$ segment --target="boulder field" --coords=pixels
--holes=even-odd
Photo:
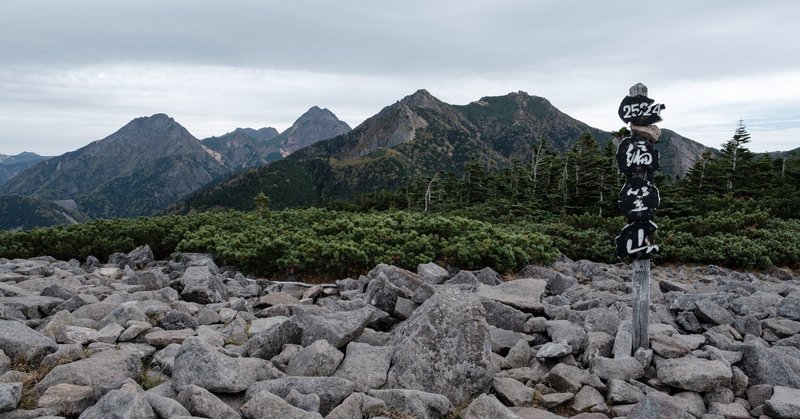
[[[114,254],[104,265],[92,256],[84,263],[43,258],[0,260],[0,418],[68,417],[91,418],[366,418],[675,418],[800,418],[800,279],[790,270],[775,268],[768,272],[746,273],[715,267],[652,267],[649,349],[632,350],[630,265],[572,261],[562,256],[551,266],[532,265],[513,275],[502,276],[488,267],[478,271],[449,270],[432,263],[418,265],[416,272],[382,264],[357,278],[345,278],[330,284],[309,284],[248,277],[230,267],[219,267],[208,254],[174,254],[171,261],[155,261],[146,245],[127,254]]]

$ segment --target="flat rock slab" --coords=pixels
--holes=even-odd
[[[13,320],[0,320],[0,348],[9,359],[14,360],[21,359],[29,363],[34,364],[38,363],[42,358],[51,353],[56,352],[58,345],[54,340],[30,328],[21,322]]]
[[[245,398],[249,401],[252,397],[265,390],[282,398],[286,397],[292,389],[297,391],[302,394],[317,394],[320,399],[320,414],[327,415],[346,398],[352,394],[354,389],[354,383],[346,379],[333,377],[284,377],[277,379],[257,382],[248,387]]]
[[[95,354],[91,357],[55,367],[35,387],[37,392],[42,395],[49,387],[63,383],[91,387],[94,392],[94,396],[98,397],[110,390],[118,388],[121,383],[129,379],[135,379],[142,372],[142,363],[139,355],[128,351],[118,350],[106,350]]]
[[[781,386],[775,386],[773,393],[771,398],[765,402],[766,412],[771,416],[783,419],[800,419],[800,390]]]
[[[706,392],[722,386],[729,386],[732,376],[732,368],[726,363],[719,360],[708,360],[689,356],[680,358],[664,359],[657,361],[657,377],[665,384],[673,387],[696,392]]]
[[[499,302],[522,310],[534,312],[539,312],[543,310],[543,306],[541,302],[541,298],[546,289],[547,283],[544,279],[523,278],[503,283],[496,286],[492,286],[481,284],[478,288],[476,292],[480,297]]]

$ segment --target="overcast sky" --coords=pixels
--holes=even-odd
[[[715,148],[731,137],[740,117],[748,127],[753,151],[784,150],[800,147],[800,4],[795,1],[674,0],[658,2],[633,1],[431,0],[382,1],[378,0],[203,0],[28,0],[1,2],[0,15],[0,155],[29,151],[56,156],[107,136],[135,117],[167,112],[199,139],[223,134],[239,127],[274,127],[282,131],[313,105],[327,108],[353,127],[392,103],[422,87],[449,104],[466,104],[485,96],[497,96],[520,90],[546,98],[562,111],[601,130],[615,130],[624,125],[615,114],[620,101],[634,82],[645,82],[652,98],[667,105],[661,126]]]

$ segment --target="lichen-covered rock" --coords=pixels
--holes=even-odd
[[[156,419],[157,417],[155,413],[143,394],[134,391],[116,390],[112,390],[107,393],[94,405],[83,412],[80,416],[81,419],[105,419],[110,418],[129,419]]]
[[[372,318],[374,311],[368,307],[350,311],[334,312],[316,307],[309,307],[297,306],[295,312],[297,322],[302,329],[302,346],[307,346],[320,339],[324,339],[337,349],[343,348],[351,341],[359,336]]]
[[[461,414],[461,419],[483,419],[487,418],[500,419],[518,419],[519,417],[515,413],[505,406],[495,397],[491,395],[482,394],[472,402]]]
[[[204,304],[215,303],[227,300],[228,295],[228,291],[223,282],[213,273],[209,267],[204,265],[188,267],[182,276],[180,281],[183,286],[181,296],[184,300]]]
[[[99,397],[113,389],[117,389],[123,383],[129,379],[134,379],[142,373],[142,365],[141,356],[132,352],[121,350],[106,350],[92,355],[91,357],[55,367],[34,387],[40,395],[51,386],[62,383],[92,387],[95,397]]]
[[[474,294],[454,287],[446,287],[427,300],[409,319],[394,331],[393,344],[396,350],[385,388],[405,388],[446,395],[454,405],[462,404],[488,389],[497,370],[491,361],[491,344],[488,325],[485,319],[483,306]]]
[[[179,393],[176,400],[187,409],[193,415],[210,419],[233,419],[241,417],[238,413],[209,391],[201,387],[190,384]]]
[[[329,376],[335,371],[344,358],[344,354],[332,346],[326,340],[321,339],[302,349],[292,358],[288,364],[286,372],[290,375],[295,376]]]
[[[284,375],[269,361],[258,358],[231,357],[221,354],[213,347],[196,337],[186,339],[175,357],[174,365],[172,369],[173,386],[177,391],[181,391],[190,385],[195,385],[213,392],[228,393],[235,393],[244,391],[256,381],[276,378]]]
[[[389,369],[391,365],[391,360],[395,349],[390,346],[374,346],[367,344],[355,342],[351,342],[346,349],[346,356],[333,375],[333,376],[343,378],[352,381],[355,385],[355,390],[361,392],[366,392],[370,389],[377,389],[382,387],[386,382]]]
[[[0,320],[0,349],[12,360],[20,359],[24,362],[34,365],[47,355],[54,352],[58,349],[57,343],[52,339],[30,328],[21,322],[13,320]]]
[[[281,398],[267,391],[261,391],[255,395],[241,407],[242,416],[248,419],[258,419],[270,417],[290,419],[323,419],[319,413],[306,411],[293,406]]]
[[[426,283],[431,284],[441,284],[446,281],[449,276],[448,271],[440,266],[434,263],[427,263],[425,264],[419,264],[417,268],[417,273],[420,279]]]
[[[696,392],[705,392],[721,386],[729,386],[732,376],[732,371],[730,365],[722,361],[697,358],[692,355],[680,358],[657,360],[657,371],[658,379],[665,384],[673,387]]]
[[[317,394],[320,399],[320,412],[323,416],[328,414],[335,407],[354,392],[354,384],[350,381],[342,378],[332,377],[285,377],[277,379],[257,382],[248,387],[245,398],[249,400],[261,391],[267,391],[284,399],[289,393],[293,389],[303,394]]]
[[[4,383],[0,382],[0,413],[10,411],[16,409],[22,394],[22,383],[18,382],[10,383]]]
[[[450,412],[453,407],[448,398],[440,394],[429,393],[417,390],[397,389],[388,389],[386,390],[371,390],[367,395],[383,400],[386,404],[388,410],[395,412],[408,414],[415,418],[424,419],[438,419],[443,418]]]

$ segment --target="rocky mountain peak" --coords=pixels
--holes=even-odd
[[[441,101],[432,95],[425,89],[419,89],[414,93],[403,98],[400,102],[409,106],[438,110],[445,104]]]
[[[285,156],[310,145],[351,131],[351,127],[346,123],[338,119],[335,114],[326,108],[321,108],[317,106],[313,106],[297,119],[292,126],[278,136],[281,144],[281,154]]]

